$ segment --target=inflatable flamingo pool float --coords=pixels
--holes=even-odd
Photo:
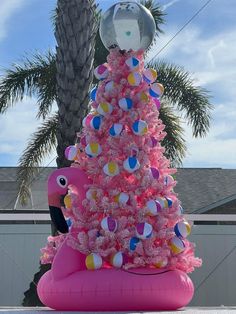
[[[51,270],[44,274],[38,284],[38,294],[42,302],[49,307],[58,310],[101,311],[135,311],[174,310],[178,309],[189,303],[193,295],[194,289],[192,282],[185,272],[178,270],[140,268],[129,270],[111,268],[92,271],[87,269],[85,263],[85,255],[74,249],[67,244],[67,237],[59,248],[53,261]],[[48,181],[48,198],[51,217],[56,226],[61,233],[71,232],[68,228],[65,219],[61,210],[60,200],[61,196],[65,195],[70,184],[78,187],[78,191],[81,201],[85,198],[86,192],[85,184],[89,184],[89,180],[84,172],[77,168],[65,168],[54,171],[51,175]]]

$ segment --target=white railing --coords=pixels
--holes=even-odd
[[[0,213],[0,221],[51,221],[49,213]],[[186,220],[191,221],[236,221],[236,214],[206,214],[187,214],[183,216],[185,216]]]

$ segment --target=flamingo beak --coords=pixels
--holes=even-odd
[[[50,198],[49,196],[49,208],[51,219],[55,226],[58,231],[62,233],[68,233],[69,229],[63,214],[61,209],[60,206],[60,199],[57,195],[56,199],[52,194]]]

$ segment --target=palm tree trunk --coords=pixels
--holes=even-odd
[[[82,120],[88,110],[89,97],[88,92],[93,79],[93,66],[95,37],[97,30],[97,24],[95,16],[95,12],[96,8],[94,0],[58,0],[57,7],[57,18],[55,31],[55,35],[57,42],[57,48],[56,63],[57,73],[56,77],[57,83],[57,101],[59,112],[59,122],[57,136],[58,145],[57,150],[58,157],[57,164],[59,168],[70,165],[64,156],[64,150],[69,145],[74,145],[76,134],[80,129],[82,124]]]

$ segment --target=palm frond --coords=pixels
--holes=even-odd
[[[162,106],[160,110],[160,118],[165,125],[165,132],[167,133],[166,137],[162,140],[162,146],[165,147],[165,155],[171,162],[172,166],[180,166],[182,163],[182,161],[185,156],[187,148],[185,143],[186,143],[183,137],[184,131],[181,125],[181,121],[179,117],[174,114],[173,110],[166,100],[162,100]]]
[[[6,112],[9,107],[14,105],[18,101],[22,101],[25,95],[30,96],[35,94],[38,99],[38,103],[39,107],[38,116],[44,118],[49,114],[53,102],[56,98],[56,76],[55,55],[49,51],[46,55],[36,54],[32,56],[32,59],[26,58],[23,60],[22,65],[14,64],[11,69],[7,69],[1,79],[0,84],[0,113]]]
[[[56,145],[56,134],[58,122],[58,114],[55,115],[47,119],[36,131],[31,137],[29,141],[27,146],[23,152],[18,162],[19,168],[17,175],[17,179],[20,187],[18,195],[20,201],[22,205],[26,204],[29,197],[29,187],[38,172],[38,168],[41,164],[44,158],[55,149]]]
[[[163,31],[160,27],[161,25],[165,23],[165,21],[164,16],[167,14],[163,13],[163,12],[160,5],[159,6],[155,0],[141,0],[140,3],[148,9],[151,13],[155,21],[156,27],[156,34],[163,33]]]
[[[210,99],[209,92],[205,89],[201,87],[195,85],[193,79],[191,78],[189,73],[182,68],[178,66],[162,61],[150,62],[148,66],[155,68],[158,73],[158,79],[160,83],[164,85],[165,89],[164,95],[170,101],[172,105],[177,107],[177,109],[183,112],[187,123],[192,126],[193,137],[202,137],[206,135],[209,130],[211,117],[211,111],[213,107],[208,99]]]

